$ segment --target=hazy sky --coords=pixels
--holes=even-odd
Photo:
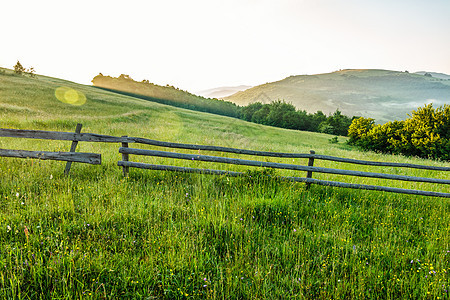
[[[62,78],[89,85],[91,79],[100,72],[106,75],[117,76],[124,72],[137,80],[147,79],[158,84],[170,84],[193,92],[213,87],[245,84],[256,85],[294,75],[322,73],[348,68],[373,68],[416,71],[426,70],[450,74],[450,0],[223,0],[177,0],[145,1],[83,0],[71,1],[51,0],[9,1],[0,2],[0,25],[1,31],[0,66],[12,68],[18,59],[26,67],[33,66],[39,74]]]

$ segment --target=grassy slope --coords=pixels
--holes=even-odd
[[[123,75],[116,78],[100,74],[92,79],[94,86],[126,95],[164,104],[167,104],[179,107],[193,109],[199,111],[208,112],[222,115],[235,117],[239,115],[238,107],[233,103],[215,99],[209,99],[192,94],[186,91],[180,90],[172,86],[161,86],[147,82],[137,82],[127,76]]]
[[[422,75],[383,70],[345,70],[326,74],[292,76],[277,82],[269,83],[255,87],[228,97],[225,99],[241,105],[247,104],[253,101],[270,99],[272,100],[283,99],[294,104],[298,108],[313,112],[320,110],[330,114],[339,108],[345,115],[354,115],[374,118],[381,123],[396,119],[405,119],[412,110],[424,104],[430,99],[435,99],[438,106],[450,102],[450,81],[426,77]]]
[[[448,297],[448,266],[450,207],[449,200],[381,193],[316,187],[306,191],[303,185],[260,179],[228,179],[224,177],[197,176],[133,170],[129,179],[123,179],[117,165],[119,145],[80,143],[79,151],[103,153],[103,166],[73,164],[71,177],[62,176],[64,163],[0,158],[0,297],[36,298],[41,294],[60,298],[146,296],[173,298],[266,298],[271,297],[344,298],[403,298]],[[40,76],[36,79],[0,75],[0,127],[73,131],[77,122],[84,123],[84,132],[145,137],[162,140],[303,153],[313,148],[317,153],[368,159],[446,165],[442,163],[354,151],[343,144],[328,144],[328,135],[271,128],[234,119],[169,107],[55,79]],[[68,151],[69,143],[11,139],[1,138],[0,148]],[[72,87],[85,94],[88,100],[84,106],[76,107],[61,103],[53,96],[55,89],[62,85]],[[350,179],[359,182],[442,191],[442,187],[425,184],[397,183],[359,179]],[[449,178],[445,173],[381,168],[377,170],[400,174]],[[224,167],[219,165],[147,159],[185,166]],[[333,179],[333,176],[314,174],[318,178]],[[366,168],[345,165],[341,167],[362,170]],[[333,166],[327,162],[317,162],[318,166]],[[24,233],[25,225],[29,230],[28,239]],[[139,157],[131,157],[136,161],[145,161]]]

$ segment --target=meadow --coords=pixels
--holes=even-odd
[[[251,177],[234,178],[131,169],[129,177],[125,179],[117,163],[121,158],[118,144],[80,142],[76,151],[102,153],[102,166],[73,164],[70,176],[63,176],[65,162],[0,158],[0,299],[195,299],[199,298],[220,299],[449,299],[450,203],[448,199],[313,186],[307,190],[304,184],[287,182],[264,176],[269,170],[152,158],[131,157],[135,161],[242,171],[254,170]],[[166,141],[224,146],[248,149],[306,153],[312,148],[316,153],[350,158],[446,166],[450,163],[357,151],[345,143],[346,138],[339,137],[339,143],[329,143],[330,135],[273,128],[236,119],[167,106],[49,77],[30,78],[11,75],[9,69],[0,75],[0,128],[74,131],[77,123],[83,123],[82,131],[119,136],[125,135]],[[57,151],[69,151],[70,142],[0,138],[0,148]],[[448,187],[424,183],[412,183],[316,174],[314,178],[448,192]],[[341,164],[342,168],[357,170],[449,179],[449,173],[408,169],[378,168]],[[84,105],[73,105],[56,100],[55,90],[63,85],[87,97]],[[274,174],[305,176],[297,172],[277,170]],[[316,166],[333,167],[333,162],[317,161]],[[305,159],[287,160],[305,165]],[[269,159],[278,163],[287,159]]]

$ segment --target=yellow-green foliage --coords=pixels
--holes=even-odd
[[[445,105],[436,109],[430,104],[412,111],[411,117],[404,121],[395,121],[386,123],[382,125],[375,125],[373,119],[363,118],[355,119],[352,123],[349,129],[349,143],[360,146],[365,149],[383,152],[403,154],[410,156],[417,156],[427,158],[446,160],[450,160],[450,105]]]

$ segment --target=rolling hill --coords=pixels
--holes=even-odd
[[[234,103],[217,99],[211,99],[196,95],[193,94],[170,85],[162,86],[151,83],[147,80],[144,80],[140,82],[135,81],[128,75],[123,74],[118,77],[105,76],[100,73],[100,74],[94,77],[92,82],[96,87],[123,94],[164,104],[168,104],[180,107],[234,117],[239,116],[239,109]]]
[[[379,124],[387,121],[405,119],[411,111],[424,104],[433,103],[437,105],[450,104],[450,80],[443,79],[404,72],[384,70],[352,70],[343,70],[325,74],[291,76],[282,80],[257,86],[225,98],[239,105],[246,105],[250,103],[259,101],[264,103],[281,99],[294,104],[297,108],[312,113],[320,110],[328,114],[338,109],[344,114],[374,118]]]
[[[102,154],[102,166],[74,164],[70,176],[63,175],[65,163],[61,162],[0,157],[0,299],[119,299],[138,298],[161,299],[354,299],[379,297],[389,299],[448,298],[448,266],[450,203],[445,199],[316,186],[306,189],[304,185],[266,177],[263,169],[241,178],[132,169],[125,179],[118,165],[120,144],[80,142],[76,151]],[[350,158],[445,166],[449,163],[358,151],[342,142],[329,144],[330,135],[264,126],[229,117],[183,109],[41,75],[32,78],[14,75],[11,70],[0,69],[0,128],[73,131],[77,123],[83,123],[83,132],[120,136],[125,135],[167,141],[224,146],[248,149],[303,153],[313,149],[318,153]],[[51,151],[69,151],[71,142],[27,139],[0,138],[0,148]],[[246,171],[247,167],[203,162],[133,156],[131,161],[193,167]],[[415,169],[399,169],[340,164],[344,169],[389,171],[399,175],[429,177],[431,172]],[[442,185],[396,181],[388,184],[394,187],[442,191]],[[352,176],[351,183],[386,185],[387,181]],[[271,158],[270,161],[307,164],[307,159]],[[313,179],[337,180],[343,176],[314,173]],[[306,176],[305,172],[281,170],[276,175]],[[335,168],[335,162],[315,160],[314,166]],[[448,180],[448,174],[439,171],[434,176]],[[129,146],[165,150],[155,146]],[[201,151],[185,150],[195,155]],[[219,154],[201,150],[202,154]]]

